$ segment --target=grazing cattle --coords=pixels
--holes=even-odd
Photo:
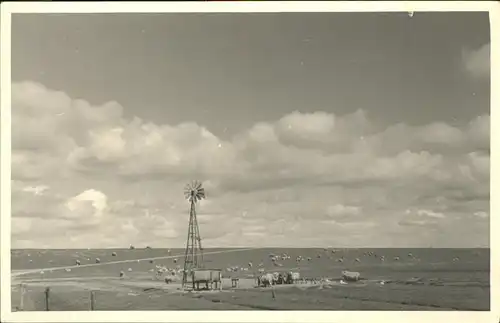
[[[286,283],[288,284],[292,284],[298,282],[300,279],[300,273],[296,272],[288,272],[286,276]]]
[[[112,256],[117,256],[117,253],[116,252],[112,252]]]
[[[409,258],[413,257],[413,254],[412,253],[408,253],[408,257],[411,257]]]
[[[360,260],[361,259],[357,258],[356,257],[355,262],[360,262]]]
[[[360,278],[360,273],[358,272],[342,271],[342,278],[346,281],[358,281]]]
[[[128,268],[128,271],[131,272],[132,270],[132,268]]]
[[[120,278],[124,277],[124,272],[122,271],[120,271],[119,276]]]
[[[177,263],[177,259],[175,257],[173,260],[174,263]]]
[[[71,272],[71,269],[70,268],[66,268],[65,271],[67,272]]]
[[[81,262],[80,264],[80,260],[76,260],[76,265],[79,266],[80,266]]]
[[[145,249],[153,249],[149,246],[146,246]]]
[[[149,263],[152,263],[150,264],[154,263],[154,260],[149,260]]]
[[[101,262],[99,258],[96,258],[95,261],[96,263],[100,263]]]
[[[308,257],[307,260],[310,261],[313,259],[310,257]]]
[[[339,258],[338,260],[337,258],[337,262],[343,263],[342,262],[344,261],[343,258]]]
[[[248,265],[249,268],[252,268],[253,266],[252,262],[249,262]]]
[[[452,259],[454,260],[452,261],[456,262],[460,260],[459,257],[456,257]]]
[[[393,258],[395,261],[399,261],[400,259],[401,258],[397,256]]]
[[[31,259],[28,261],[31,263],[34,261]]]
[[[258,277],[258,286],[260,286],[267,287],[272,285],[273,283],[274,278],[273,274],[268,273]]]
[[[130,245],[129,249],[132,250],[134,250],[136,248],[132,245]]]

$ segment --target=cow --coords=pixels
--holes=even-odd
[[[117,256],[117,253],[116,252],[112,252],[111,256],[112,255],[113,256]]]
[[[96,263],[100,263],[101,262],[100,258],[96,258],[95,261]]]
[[[346,270],[342,271],[342,276],[343,280],[348,281],[358,281],[360,278],[360,274],[361,273],[357,272],[344,271]]]
[[[258,277],[258,286],[260,286],[267,287],[273,285],[274,276],[270,273],[267,273]]]
[[[296,272],[288,272],[286,276],[286,283],[288,284],[292,284],[298,282],[300,279],[300,273]]]
[[[80,260],[76,260],[76,265],[79,266],[80,266],[81,262],[80,264]]]

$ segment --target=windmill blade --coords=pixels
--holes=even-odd
[[[196,184],[195,189],[199,190],[201,188],[202,184],[201,182],[196,181]]]

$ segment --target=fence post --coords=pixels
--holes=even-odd
[[[20,302],[19,310],[22,311],[24,311],[24,298],[26,290],[25,288],[25,284],[23,283],[21,283],[20,286],[20,291],[21,295]]]
[[[94,311],[95,309],[95,291],[91,290],[90,293],[90,303],[91,311]]]
[[[49,299],[50,291],[50,287],[46,287],[45,292],[45,303],[46,311],[49,311]]]

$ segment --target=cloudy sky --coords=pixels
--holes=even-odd
[[[489,246],[490,111],[489,22],[488,13],[470,13],[376,13],[200,14],[12,15],[12,246],[50,248],[121,247],[129,246],[183,247],[187,231],[189,204],[183,198],[183,186],[191,179],[203,180],[208,198],[199,205],[200,230],[205,246],[209,246],[458,247]]]

